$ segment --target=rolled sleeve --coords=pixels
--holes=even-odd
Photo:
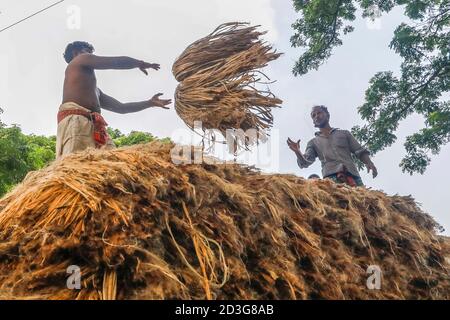
[[[350,148],[351,152],[355,154],[358,158],[363,154],[365,153],[370,154],[369,150],[363,147],[348,130],[346,133]]]
[[[297,162],[299,167],[302,168],[306,168],[310,166],[315,160],[317,156],[316,150],[315,150],[313,141],[312,140],[308,142],[305,152],[303,155],[304,159],[297,158]]]

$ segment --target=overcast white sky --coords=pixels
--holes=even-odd
[[[301,52],[290,47],[289,39],[293,32],[291,26],[297,16],[290,0],[149,0],[77,0],[64,2],[11,28],[0,33],[0,105],[6,112],[1,116],[2,122],[20,124],[24,132],[53,136],[56,132],[56,112],[61,100],[65,63],[62,54],[67,43],[77,40],[88,41],[95,46],[96,54],[105,56],[124,55],[161,64],[161,70],[146,77],[137,70],[97,72],[98,84],[102,90],[124,102],[138,101],[150,98],[155,92],[164,92],[166,97],[172,97],[177,84],[171,73],[171,66],[179,54],[192,42],[208,34],[221,23],[233,21],[248,21],[269,31],[266,39],[285,55],[264,70],[276,83],[270,86],[271,90],[284,101],[283,107],[274,112],[275,118],[273,140],[280,143],[273,154],[271,166],[262,168],[267,172],[291,173],[306,177],[312,173],[321,173],[319,160],[307,170],[301,170],[297,167],[294,155],[285,144],[287,137],[302,139],[303,149],[315,130],[308,115],[313,104],[326,104],[330,110],[332,126],[349,129],[354,125],[362,123],[355,108],[363,103],[369,79],[378,71],[390,70],[399,71],[400,58],[387,48],[394,29],[404,18],[401,10],[396,10],[376,23],[370,24],[360,18],[355,24],[357,30],[344,38],[344,45],[333,52],[333,57],[319,70],[302,77],[294,77],[290,71]],[[448,185],[450,178],[449,162],[450,146],[445,146],[439,155],[433,157],[432,163],[424,175],[410,175],[402,173],[398,165],[405,152],[403,146],[404,138],[422,127],[423,121],[419,116],[413,116],[399,125],[398,142],[392,147],[376,155],[373,159],[379,170],[379,175],[375,180],[362,171],[362,178],[367,186],[383,190],[389,194],[411,195],[446,228],[446,234],[450,236],[450,217],[446,202],[450,196]],[[106,121],[113,127],[125,132],[137,130],[150,132],[157,136],[178,139],[177,134],[186,128],[172,107],[171,110],[151,109],[135,114],[121,115],[105,112]],[[0,0],[0,29],[58,1],[54,0]],[[80,8],[81,29],[72,29],[67,25],[77,20],[70,20],[73,4]]]

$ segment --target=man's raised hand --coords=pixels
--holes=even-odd
[[[160,69],[160,65],[158,64],[141,61],[139,64],[138,68],[146,75],[148,75],[148,73],[146,69],[151,69],[158,70]]]
[[[151,106],[154,107],[160,107],[165,109],[169,109],[169,107],[165,107],[173,102],[172,101],[171,99],[160,99],[158,98],[164,94],[162,93],[157,93],[159,94],[155,94],[149,101]]]
[[[296,153],[300,153],[300,139],[296,142],[295,142],[289,138],[288,137],[287,143],[290,149]]]

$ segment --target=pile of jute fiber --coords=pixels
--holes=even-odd
[[[172,144],[151,143],[108,151],[93,150],[71,155],[42,170],[29,174],[24,182],[0,201],[0,298],[11,299],[450,299],[448,239],[437,235],[438,224],[409,197],[391,196],[364,188],[352,188],[325,180],[307,180],[291,175],[266,175],[239,164],[199,164],[175,165],[171,158]],[[80,268],[81,289],[68,289],[68,269],[71,265]],[[369,266],[377,266],[382,273],[380,289],[368,289]]]
[[[172,69],[175,78],[180,82],[175,92],[175,110],[189,128],[193,129],[196,121],[201,122],[201,129],[217,130],[234,142],[237,148],[246,148],[265,139],[273,123],[272,109],[280,106],[282,101],[266,90],[257,89],[258,85],[265,77],[260,69],[267,66],[269,62],[278,58],[281,54],[273,50],[271,46],[264,42],[259,38],[266,33],[258,31],[258,26],[250,26],[246,23],[240,23],[235,22],[221,25],[209,35],[195,42],[188,47],[175,62]],[[245,132],[252,128],[256,133],[247,137],[235,131]]]

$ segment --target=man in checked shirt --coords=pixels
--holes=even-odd
[[[329,125],[330,114],[325,106],[314,106],[312,110],[311,115],[314,124],[320,131],[316,132],[314,138],[309,141],[304,154],[300,150],[300,139],[296,142],[288,138],[287,143],[289,147],[297,156],[297,162],[300,168],[306,168],[312,164],[318,156],[322,165],[322,173],[324,178],[328,178],[338,183],[345,183],[351,186],[364,186],[361,178],[354,162],[351,156],[353,154],[359,158],[366,166],[368,172],[372,171],[373,179],[377,176],[378,172],[375,166],[369,157],[370,153],[357,141],[349,131],[333,128]]]

